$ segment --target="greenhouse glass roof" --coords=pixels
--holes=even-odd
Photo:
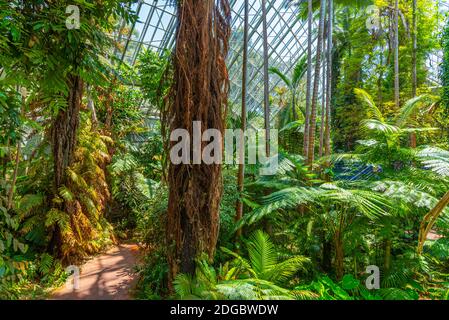
[[[143,48],[151,48],[156,51],[161,52],[166,49],[171,49],[174,45],[176,22],[175,8],[171,0],[145,0],[137,3],[132,7],[139,14],[139,20],[131,31],[121,39],[122,44],[125,49],[122,57],[124,61],[132,65],[136,63],[139,54]],[[294,67],[295,63],[307,50],[307,24],[298,19],[298,7],[289,0],[267,0],[267,7],[269,55],[270,66],[274,66],[285,72],[287,72]],[[250,1],[249,8],[249,52],[248,110],[261,110],[263,98],[263,53],[261,8],[260,1]],[[240,99],[242,59],[241,55],[243,48],[243,22],[244,0],[230,0],[232,11],[232,35],[230,41],[230,51],[228,57],[228,67],[230,71],[231,90],[230,102],[237,104]],[[279,78],[272,76],[270,80],[270,90],[279,84]]]
[[[166,49],[173,48],[175,39],[176,17],[175,8],[173,0],[140,0],[131,7],[137,12],[139,19],[137,23],[128,30],[127,34],[121,36],[120,42],[124,49],[120,58],[131,65],[135,64],[141,51],[146,48],[150,48],[161,53]],[[274,66],[287,73],[294,67],[296,62],[307,52],[307,23],[298,19],[298,6],[291,0],[267,0],[268,42],[270,66]],[[248,110],[262,111],[263,102],[263,54],[261,0],[251,0],[249,4],[249,55]],[[238,106],[240,100],[243,39],[243,26],[244,0],[230,0],[232,11],[232,34],[230,42],[230,52],[228,58],[228,65],[231,83],[230,102]],[[437,83],[437,72],[441,59],[441,53],[436,53],[429,58],[428,64],[430,72],[429,81]],[[449,0],[439,0],[440,9],[443,13],[449,11]],[[272,90],[279,84],[280,80],[277,76],[270,76],[270,90]],[[276,113],[275,108],[271,112]],[[314,41],[313,52],[316,42]]]

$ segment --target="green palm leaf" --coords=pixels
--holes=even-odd
[[[356,89],[355,87],[354,92],[357,98],[368,106],[368,112],[369,116],[380,122],[385,122],[385,120],[381,111],[379,110],[370,94],[365,91],[365,90],[357,88]]]
[[[396,121],[396,126],[401,127],[402,127],[409,121],[410,117],[416,110],[416,109],[422,105],[421,103],[427,100],[429,100],[429,96],[427,95],[422,95],[411,99],[407,101],[401,109]]]
[[[386,123],[378,120],[372,119],[362,120],[362,127],[366,130],[372,131],[380,133],[389,135],[393,134],[397,134],[401,133],[401,129],[399,127],[392,125]]]
[[[276,75],[284,82],[287,87],[291,88],[292,83],[291,82],[287,75],[286,75],[281,71],[278,68],[274,67],[270,67],[269,70],[269,72]]]

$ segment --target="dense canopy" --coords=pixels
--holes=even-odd
[[[324,300],[445,300],[449,294],[449,1],[419,0],[37,0],[0,0],[0,299],[117,299]]]

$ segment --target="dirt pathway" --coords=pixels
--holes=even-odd
[[[111,249],[105,253],[93,258],[80,267],[79,287],[77,290],[66,286],[61,287],[53,293],[52,299],[59,300],[126,300],[131,299],[130,294],[130,290],[134,285],[137,278],[133,271],[133,267],[136,265],[139,252],[139,247],[134,244],[122,244]]]

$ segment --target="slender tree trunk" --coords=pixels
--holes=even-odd
[[[106,108],[105,129],[105,130],[108,134],[111,133],[113,122],[113,113],[114,109],[113,108],[114,100],[112,92],[113,90],[116,86],[117,81],[117,77],[114,77],[109,87],[106,92],[106,104],[105,102]]]
[[[241,117],[241,129],[244,134],[246,127],[246,109],[247,87],[247,73],[248,51],[248,41],[249,19],[249,0],[245,0],[244,25],[243,50],[242,77],[242,94]],[[245,153],[245,139],[243,134],[240,141],[241,153],[242,154],[238,155],[240,160],[238,170],[238,179],[237,184],[239,196],[241,198],[244,187]],[[236,217],[235,219],[237,223],[243,216],[243,203],[239,197],[236,206]],[[238,229],[236,233],[237,238],[241,236],[242,230]]]
[[[7,166],[8,163],[10,158],[10,139],[8,136],[6,144],[6,151],[5,155],[1,158],[2,162],[2,168],[3,166],[2,175],[3,179],[5,179],[6,178]]]
[[[416,97],[417,91],[417,0],[413,0],[412,27],[413,40],[412,59],[412,98]],[[410,148],[416,148],[417,144],[417,140],[416,133],[412,132],[410,135]]]
[[[310,124],[308,138],[309,139],[308,146],[308,151],[307,164],[312,168],[314,160],[315,142],[316,125],[317,107],[318,93],[320,76],[321,64],[321,50],[316,50],[315,71],[313,91],[311,106],[310,115]],[[321,48],[322,46],[324,29],[325,7],[325,0],[321,0],[320,9],[320,15],[317,48]]]
[[[322,85],[321,108],[321,121],[320,125],[319,146],[319,155],[320,159],[323,155],[324,145],[325,121],[326,103],[327,90],[326,71],[328,68],[327,61],[323,58],[322,79]],[[324,56],[326,53],[326,37],[328,29],[328,21],[325,21],[324,32],[322,51]]]
[[[394,21],[394,95],[396,107],[399,109],[400,107],[400,95],[399,72],[399,0],[395,0]]]
[[[268,158],[270,155],[270,118],[269,95],[269,73],[268,44],[267,17],[266,0],[262,0],[262,10],[263,32],[263,50],[264,66],[263,70],[264,76],[264,110],[265,132],[266,154]]]
[[[416,97],[417,91],[417,0],[413,0],[412,24],[413,45],[412,54],[412,97]]]
[[[384,74],[383,69],[383,60],[384,62],[383,50],[382,52],[381,50],[379,59],[380,59],[379,63],[381,67],[379,72],[379,76],[377,80],[377,92],[378,90],[377,97],[377,105],[380,107],[378,108],[382,108],[383,103],[382,82]]]
[[[87,99],[88,98],[87,106],[91,113],[91,128],[93,132],[96,129],[98,122],[95,106],[93,99],[92,100],[91,89],[89,85],[87,87],[88,95]]]
[[[313,0],[308,0],[308,31],[307,54],[307,73],[306,96],[306,101],[305,124],[304,128],[303,151],[304,156],[307,160],[308,154],[308,144],[309,140],[308,135],[309,135],[310,117],[310,113],[312,89],[312,36],[313,28],[312,24],[313,20]]]
[[[264,76],[264,115],[265,137],[265,148],[267,158],[271,156],[270,151],[271,138],[270,135],[270,117],[269,94],[269,67],[268,44],[267,7],[266,5],[267,1],[266,0],[262,0],[262,11],[263,33],[263,54],[264,66],[263,70]],[[268,218],[264,222],[266,231],[270,236],[272,233],[272,226]]]
[[[413,149],[417,147],[417,137],[415,132],[411,132],[410,135],[410,139],[409,137],[410,142],[409,143],[411,148],[413,148]]]
[[[208,129],[217,129],[223,136],[224,130],[224,117],[229,87],[229,81],[225,61],[227,55],[230,32],[230,9],[228,0],[222,0],[217,3],[215,0],[185,0],[177,2],[178,19],[173,64],[174,71],[173,82],[170,93],[170,102],[167,117],[171,132],[177,129],[185,129],[194,139],[194,121],[201,121],[201,134]],[[170,163],[168,176],[169,194],[166,226],[167,256],[169,267],[169,285],[172,290],[172,282],[178,273],[194,274],[195,269],[195,259],[202,253],[206,253],[212,260],[215,250],[219,228],[219,208],[222,190],[221,163],[206,164],[200,160],[200,164],[178,164]],[[177,142],[172,141],[169,145],[174,146]],[[186,153],[191,157],[191,152]],[[202,149],[201,145],[197,148]]]
[[[385,248],[384,265],[386,271],[390,270],[391,264],[391,255],[392,243],[391,239],[386,239],[385,242]]]
[[[16,152],[15,163],[12,180],[11,185],[9,191],[7,203],[7,210],[11,209],[13,201],[14,192],[17,179],[19,165],[20,161],[21,145],[20,140],[17,144],[17,148]]]
[[[327,54],[327,92],[326,105],[325,128],[325,139],[324,137],[325,145],[325,155],[330,157],[331,151],[331,138],[330,134],[331,126],[331,114],[332,98],[332,94],[333,58],[332,59],[333,51],[333,0],[328,0],[328,10],[329,22],[328,31]]]
[[[298,118],[296,110],[296,88],[292,88],[292,115],[293,121],[296,121]],[[297,84],[292,84],[295,85]]]
[[[20,162],[21,148],[21,143],[20,138],[17,144],[16,156],[15,158],[13,175],[11,184],[7,200],[7,208],[8,210],[12,208],[13,200],[18,173],[19,166]],[[23,115],[25,110],[26,96],[26,95],[22,93],[21,115]],[[9,137],[8,139],[8,147],[9,145]],[[4,171],[6,169],[6,161]],[[6,175],[6,171],[5,172],[5,176]]]

